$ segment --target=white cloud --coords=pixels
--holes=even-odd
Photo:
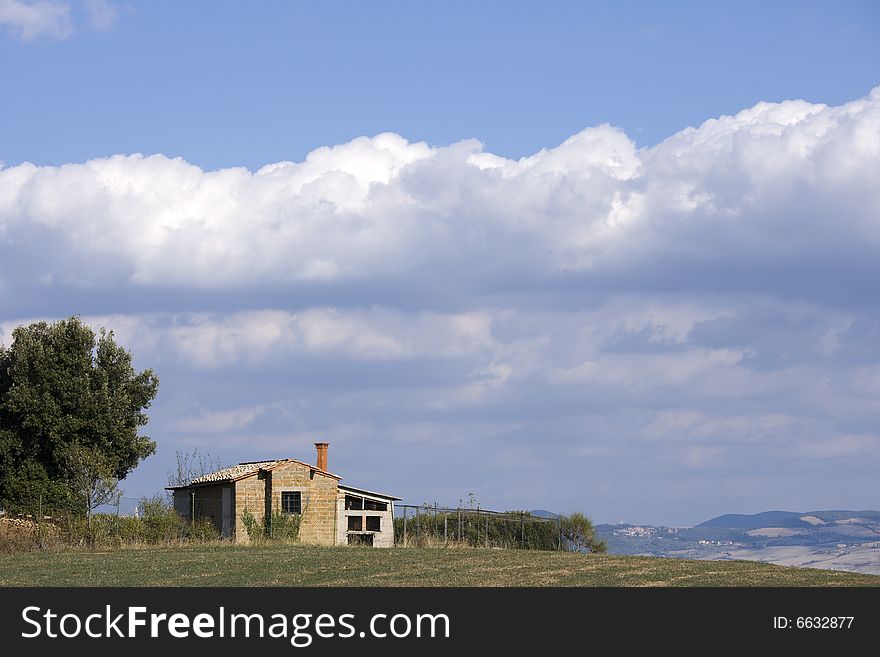
[[[162,156],[122,155],[52,168],[25,164],[0,170],[0,232],[7,244],[29,244],[38,234],[65,251],[65,257],[39,259],[17,275],[37,282],[47,276],[66,284],[164,285],[223,289],[298,282],[409,281],[414,285],[447,285],[484,290],[519,280],[546,281],[568,271],[598,283],[643,291],[656,286],[684,290],[716,284],[754,290],[754,279],[812,294],[801,278],[777,276],[779,268],[818,270],[829,276],[847,276],[856,265],[874,272],[880,265],[870,257],[880,244],[877,210],[880,205],[880,87],[865,98],[836,108],[796,101],[758,106],[684,130],[654,148],[638,150],[623,133],[607,126],[587,129],[557,147],[514,162],[483,152],[477,141],[432,148],[388,133],[314,151],[303,162],[271,164],[254,173],[244,169],[203,170],[180,159]]]
[[[786,436],[796,433],[803,434],[810,431],[810,424],[799,418],[782,413],[756,413],[748,415],[734,415],[714,413],[693,409],[658,410],[642,429],[641,436],[646,440],[669,442],[699,442],[730,441],[733,436],[736,443],[772,443],[775,436]]]
[[[73,31],[73,24],[71,18],[71,12],[69,3],[58,0],[38,0],[34,1],[16,0],[0,0],[0,25],[6,25],[11,32],[18,38],[25,41],[29,41],[41,37],[63,39],[69,36]]]
[[[101,327],[112,329],[118,342],[142,357],[172,356],[189,365],[204,368],[236,366],[261,366],[303,356],[360,361],[382,361],[459,358],[493,354],[497,345],[491,331],[492,311],[441,314],[432,312],[410,313],[384,308],[360,309],[341,309],[315,307],[296,312],[277,310],[244,311],[225,313],[159,313],[92,315],[82,316],[82,321],[97,331]],[[28,317],[0,321],[0,344],[11,345],[13,328],[39,321],[55,321],[54,317]]]
[[[219,411],[204,411],[197,415],[182,418],[173,422],[170,426],[175,430],[186,433],[222,434],[245,428],[268,409],[269,405],[263,405]]]
[[[490,322],[488,315],[481,319],[476,313],[444,315],[433,313],[410,314],[384,309],[339,311],[331,308],[312,308],[301,312],[271,311],[238,312],[229,315],[201,314],[176,316],[169,331],[176,351],[184,359],[200,367],[227,366],[233,364],[260,364],[298,355],[302,355],[372,361],[462,357],[492,347],[491,334],[481,325]],[[477,325],[480,329],[474,334],[472,325]],[[462,331],[463,323],[468,330]]]
[[[823,460],[874,455],[880,445],[880,437],[876,434],[840,434],[821,441],[807,442],[793,447],[791,451],[792,455]]]
[[[85,16],[79,15],[68,0],[0,0],[0,25],[4,25],[14,37],[23,41],[33,41],[39,39],[66,39],[76,32],[82,17],[92,29],[102,31],[110,30],[115,25],[119,11],[117,5],[107,0],[80,0],[77,6]]]
[[[92,27],[97,30],[110,30],[114,25],[118,15],[118,10],[116,6],[107,0],[86,0],[86,10],[88,14],[89,22]]]

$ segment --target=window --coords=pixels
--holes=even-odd
[[[381,516],[366,516],[366,531],[372,531],[377,532],[381,531]]]
[[[282,513],[289,514],[302,514],[302,508],[301,491],[283,491],[281,494],[281,507]]]
[[[388,503],[348,494],[345,497],[345,510],[388,511]]]
[[[373,546],[373,534],[348,534],[348,544],[351,545]]]
[[[363,527],[362,522],[362,516],[348,516],[348,531],[362,531]]]

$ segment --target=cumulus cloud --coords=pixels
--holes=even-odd
[[[68,37],[73,31],[70,4],[59,0],[38,0],[30,2],[23,0],[0,0],[0,25],[5,25],[13,35],[25,41],[29,41],[39,37],[62,39]]]
[[[550,282],[570,276],[600,287],[641,291],[715,289],[738,291],[775,290],[811,298],[840,294],[840,287],[880,273],[875,253],[880,241],[876,212],[880,199],[880,87],[865,98],[836,108],[796,101],[766,104],[686,129],[653,148],[637,149],[627,136],[608,125],[587,129],[554,148],[514,161],[487,153],[474,140],[436,148],[387,133],[313,151],[302,163],[280,162],[252,172],[242,168],[211,171],[161,155],[120,155],[52,168],[25,163],[0,170],[0,232],[4,249],[32,247],[37,240],[65,253],[38,258],[18,276],[79,286],[102,284],[226,289],[265,285],[405,280],[417,286],[493,291],[512,284]]]

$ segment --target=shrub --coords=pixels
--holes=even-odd
[[[560,546],[559,526],[557,522],[532,517],[528,512],[512,511],[501,513],[488,513],[466,508],[457,510],[433,512],[429,506],[408,518],[406,522],[406,545],[421,547],[440,544],[461,546],[503,548],[520,548],[540,550],[557,550]],[[398,516],[394,519],[395,543],[403,545],[404,519]]]
[[[139,516],[130,517],[113,514],[93,514],[91,521],[91,528],[83,511],[45,517],[40,523],[36,519],[40,515],[24,514],[14,518],[0,517],[0,552],[20,552],[38,549],[70,547],[112,547],[143,544],[175,544],[188,541],[203,543],[220,539],[220,532],[209,519],[200,519],[191,524],[176,512],[170,502],[160,495],[149,498],[141,498],[138,503]]]
[[[274,539],[296,541],[298,538],[302,515],[298,514],[287,514],[276,511],[271,515],[269,529],[269,536]]]
[[[246,529],[249,539],[253,542],[261,540],[266,536],[262,525],[247,507],[245,509],[242,513],[241,519]]]
[[[188,524],[185,519],[181,517],[165,499],[158,495],[151,498],[142,498],[138,504],[143,513],[141,520],[143,527],[143,534],[141,538],[145,543],[157,543],[178,541],[186,537],[188,530]]]
[[[286,514],[275,510],[269,518],[269,522],[265,526],[246,508],[243,512],[241,518],[249,538],[253,542],[268,540],[282,540],[297,541],[302,517],[300,514]]]
[[[201,543],[215,541],[221,539],[220,532],[210,520],[205,519],[201,519],[187,527],[185,537],[191,541]]]

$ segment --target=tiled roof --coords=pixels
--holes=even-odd
[[[231,467],[226,468],[194,478],[189,485],[214,482],[228,481],[251,475],[257,473],[260,469],[269,468],[280,462],[279,460],[266,461],[242,463]]]

